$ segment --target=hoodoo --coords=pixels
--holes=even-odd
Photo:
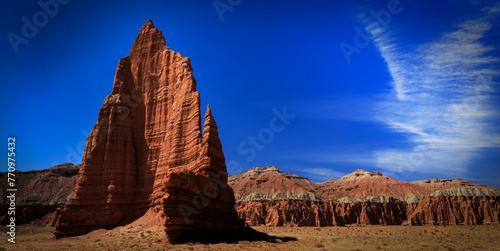
[[[116,72],[112,93],[106,97],[98,115],[98,119],[87,139],[78,180],[71,200],[67,203],[56,224],[55,237],[62,237],[83,234],[99,228],[108,228],[142,220],[139,218],[156,219],[163,226],[169,243],[190,242],[236,241],[239,229],[238,217],[234,207],[235,203],[233,191],[227,184],[228,175],[217,126],[209,106],[206,113],[203,131],[201,124],[200,96],[196,89],[196,83],[189,58],[184,57],[167,47],[161,30],[155,28],[149,19],[141,29],[127,57],[120,59]]]

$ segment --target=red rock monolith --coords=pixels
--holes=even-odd
[[[128,56],[120,60],[116,72],[112,93],[106,97],[99,113],[97,122],[88,137],[78,179],[73,198],[67,203],[56,224],[55,237],[62,237],[83,234],[99,228],[108,228],[133,222],[142,217],[157,219],[164,228],[169,242],[174,243],[191,241],[196,242],[236,241],[239,228],[233,191],[227,184],[227,174],[224,157],[216,123],[209,107],[206,112],[203,133],[201,125],[200,96],[196,89],[196,83],[189,58],[184,57],[167,47],[161,31],[155,28],[149,19],[141,29]]]

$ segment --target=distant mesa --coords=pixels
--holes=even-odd
[[[70,163],[65,164],[57,165],[47,169],[22,172],[16,172],[16,185],[18,188],[16,195],[17,203],[16,210],[16,224],[28,224],[38,226],[53,226],[57,210],[62,208],[67,201],[71,198],[78,176],[80,165],[74,165]],[[6,195],[4,194],[8,187],[7,180],[7,172],[0,172],[0,223],[6,226],[10,217],[7,213],[8,203]]]
[[[237,202],[246,201],[273,200],[310,200],[312,201],[321,200],[320,196],[314,192],[317,188],[315,183],[312,182],[305,178],[292,174],[286,174],[282,172],[274,166],[268,166],[261,168],[252,168],[244,173],[233,175],[229,177],[229,184],[233,189],[235,193],[235,197]]]
[[[130,224],[163,226],[169,243],[237,241],[240,224],[234,207],[235,201],[232,189],[227,184],[227,174],[222,145],[218,136],[218,129],[209,106],[206,111],[204,126],[201,120],[200,99],[190,60],[167,47],[162,32],[149,19],[141,28],[128,56],[119,60],[111,94],[106,97],[98,115],[97,121],[87,139],[80,172],[72,198],[66,204],[57,221],[55,234],[57,238],[85,234],[95,229]]]
[[[472,183],[459,179],[449,180],[437,179],[409,182],[402,182],[386,176],[377,171],[373,172],[357,170],[338,179],[319,183],[310,182],[307,178],[292,174],[287,174],[272,166],[256,167],[240,174],[229,176],[229,183],[233,188],[237,202],[264,200],[286,200],[290,199],[324,201],[332,201],[340,203],[351,202],[374,201],[378,202],[388,200],[401,203],[412,203],[417,202],[425,196],[500,196],[500,189]]]
[[[273,166],[258,168],[252,168],[248,171],[229,177],[229,184],[234,190],[237,203],[236,207],[240,218],[245,220],[247,224],[254,226],[262,225],[281,226],[291,225],[296,226],[332,226],[355,225],[398,225],[402,224],[411,225],[450,225],[499,223],[500,213],[500,189],[472,183],[460,179],[450,180],[435,179],[411,182],[401,182],[386,176],[379,172],[371,172],[359,170],[338,179],[320,183],[314,183],[305,178],[292,174],[286,174]]]

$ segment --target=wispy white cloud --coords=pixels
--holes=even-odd
[[[456,26],[453,31],[446,32],[436,41],[417,46],[411,50],[397,43],[397,35],[387,28],[383,28],[373,25],[365,27],[371,34],[376,47],[385,61],[392,80],[393,91],[384,102],[378,104],[376,118],[394,131],[408,134],[409,139],[415,146],[411,149],[387,149],[374,152],[374,158],[378,167],[408,177],[415,172],[435,173],[457,175],[464,174],[470,161],[476,157],[480,148],[493,147],[500,147],[500,137],[498,126],[490,121],[499,119],[499,114],[494,107],[493,97],[497,94],[498,83],[491,81],[500,75],[499,71],[494,65],[498,65],[499,59],[491,55],[495,48],[482,42],[484,38],[492,29],[493,23],[499,13],[500,7],[485,9],[482,17],[464,22]]]

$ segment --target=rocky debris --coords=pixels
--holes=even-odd
[[[80,165],[74,165],[70,163],[57,165],[47,169],[22,172],[15,171],[16,179],[16,188],[18,189],[16,193],[16,224],[39,224],[46,225],[47,221],[38,221],[46,215],[56,211],[60,207],[64,205],[71,197],[78,175]],[[7,196],[6,192],[8,187],[7,180],[7,172],[0,172],[0,199],[1,203],[0,210],[0,220],[1,224],[7,223],[8,217],[7,213],[8,205]]]
[[[201,125],[200,96],[197,91],[190,60],[167,48],[161,31],[155,28],[149,19],[140,30],[128,56],[119,61],[111,94],[106,97],[98,115],[97,122],[87,139],[81,170],[73,196],[61,213],[54,233],[57,238],[82,234],[104,227],[108,228],[133,222],[147,221],[164,227],[168,242],[175,243],[191,241],[196,242],[236,241],[239,229],[238,220],[234,205],[235,201],[232,189],[227,184],[227,174],[222,146],[219,139],[217,126],[209,107],[206,112],[203,133]]]
[[[496,216],[500,212],[499,189],[469,182],[458,179],[454,180],[443,180],[437,179],[413,182],[401,182],[383,175],[379,172],[370,172],[358,170],[339,179],[317,184],[299,176],[290,174],[283,174],[276,166],[260,168],[253,168],[246,172],[229,177],[230,183],[234,190],[237,203],[236,208],[240,218],[250,225],[255,226],[261,225],[280,226],[286,225],[303,226],[367,225],[378,224],[394,225],[405,224],[417,225],[422,224],[480,224],[494,222],[499,223]],[[299,187],[308,195],[286,194],[287,186],[295,190]],[[443,199],[428,199],[434,197],[443,197]],[[457,199],[448,199],[454,195]]]

